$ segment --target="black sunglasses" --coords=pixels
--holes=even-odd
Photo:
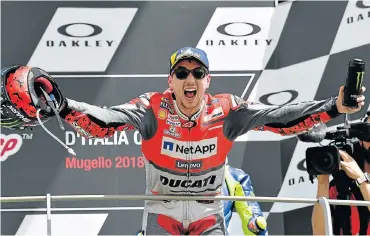
[[[191,73],[195,79],[200,80],[204,78],[207,75],[208,71],[208,70],[202,67],[198,67],[191,70],[188,69],[184,67],[179,67],[175,69],[174,68],[173,73],[176,74],[177,79],[181,80],[185,80],[189,75]]]

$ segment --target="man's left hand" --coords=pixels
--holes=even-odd
[[[343,113],[350,114],[360,111],[363,105],[364,106],[365,104],[365,97],[364,95],[360,95],[357,99],[358,105],[358,107],[354,108],[344,106],[342,103],[343,103],[344,91],[344,86],[340,86],[338,97],[336,103],[337,109],[339,113]],[[366,88],[362,86],[361,91],[362,93],[365,92]]]
[[[364,174],[363,172],[355,160],[347,153],[345,151],[339,150],[340,155],[343,160],[344,161],[340,161],[341,169],[342,169],[346,172],[347,176],[354,180],[358,179],[360,177]]]

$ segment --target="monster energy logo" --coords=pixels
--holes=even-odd
[[[359,90],[360,90],[362,85],[363,79],[365,72],[356,72],[357,74],[357,78],[356,89]]]

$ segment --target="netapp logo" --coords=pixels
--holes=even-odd
[[[179,158],[186,158],[186,156],[191,155],[192,158],[204,158],[212,156],[217,154],[217,137],[215,138],[204,140],[197,142],[184,142],[172,139],[167,137],[163,137],[162,144],[161,154],[164,154],[168,156]]]
[[[176,163],[176,168],[183,169],[198,169],[202,168],[202,161],[197,161],[189,162],[181,161],[177,160]]]
[[[202,188],[215,183],[216,177],[217,176],[213,175],[207,177],[203,179],[198,180],[184,179],[186,180],[176,179],[171,179],[167,177],[161,175],[160,178],[161,183],[165,186],[167,185],[170,187],[176,187],[189,188],[187,187],[194,188]]]

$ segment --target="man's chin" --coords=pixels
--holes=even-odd
[[[198,106],[199,100],[200,99],[195,99],[189,100],[185,98],[182,101],[183,106],[188,109],[191,109],[196,108],[197,104]]]

